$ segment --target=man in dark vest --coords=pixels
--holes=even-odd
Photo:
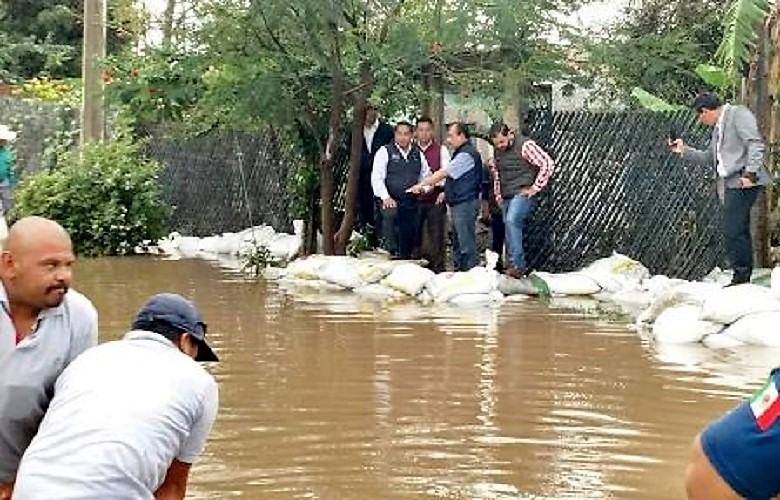
[[[358,226],[365,231],[370,227],[371,231],[368,235],[372,244],[376,244],[375,198],[372,190],[371,175],[375,154],[381,147],[393,141],[393,128],[379,117],[379,112],[376,106],[369,104],[366,109],[362,144],[358,194]]]
[[[450,210],[455,237],[453,252],[455,271],[467,271],[477,265],[476,221],[479,211],[483,167],[481,157],[475,146],[469,139],[465,124],[458,122],[448,124],[447,137],[448,144],[453,148],[452,160],[446,165],[440,168],[437,172],[411,188],[410,192],[421,193],[429,186],[435,185],[446,178],[445,185],[445,197]]]
[[[491,128],[491,136],[495,151],[495,169],[500,188],[496,195],[497,201],[503,209],[509,260],[506,273],[513,277],[525,276],[529,272],[523,242],[527,220],[536,203],[536,197],[546,186],[554,170],[554,163],[550,156],[532,140],[522,135],[516,138],[514,133],[503,123],[496,123]]]
[[[420,235],[418,239],[420,243],[420,256],[429,262],[429,268],[437,273],[445,270],[445,240],[447,211],[443,186],[434,186],[430,192],[420,195]],[[448,163],[450,155],[448,149],[434,140],[434,124],[430,117],[424,116],[417,119],[416,130],[416,136],[417,144],[424,156],[432,172],[435,172]]]
[[[381,231],[385,247],[392,255],[405,259],[410,259],[414,248],[418,246],[419,223],[419,201],[406,190],[431,173],[425,157],[416,145],[412,144],[413,126],[408,122],[402,121],[395,124],[395,141],[378,150],[375,156],[371,178],[373,193],[381,202]]]

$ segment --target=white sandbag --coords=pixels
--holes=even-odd
[[[334,257],[329,258],[325,264],[319,270],[319,277],[324,281],[329,283],[338,285],[346,289],[352,289],[365,285],[357,270],[358,260],[352,257],[342,256]]]
[[[579,272],[595,280],[601,288],[611,292],[616,292],[626,289],[635,289],[639,287],[642,281],[650,277],[650,273],[648,269],[638,261],[624,255],[615,252],[609,257],[603,258],[595,261]]]
[[[356,271],[364,285],[367,284],[377,283],[390,274],[395,266],[399,264],[394,261],[373,259],[371,260],[359,260],[356,265]]]
[[[663,311],[653,324],[652,333],[655,341],[661,343],[690,343],[699,342],[708,335],[720,332],[724,328],[721,324],[700,319],[701,308],[697,306],[687,305],[682,305],[669,308]]]
[[[740,285],[721,288],[717,293],[713,293],[703,304],[701,319],[718,322],[727,325],[735,322],[741,317],[761,312],[774,311],[780,311],[780,300],[767,288],[751,284]]]
[[[385,285],[413,297],[418,295],[426,285],[428,281],[436,275],[431,270],[424,268],[416,264],[408,263],[403,263],[396,266],[388,276],[381,281],[381,284]]]
[[[780,325],[780,311],[771,311],[769,312],[760,312],[744,316],[725,329],[723,333],[733,339],[749,344],[771,347],[780,347],[780,331],[777,326]]]
[[[309,280],[319,280],[321,271],[328,262],[328,257],[321,255],[312,255],[305,258],[294,260],[287,265],[286,272],[287,277]]]
[[[780,297],[780,267],[775,267],[772,271],[770,281],[770,288],[775,296]]]
[[[234,256],[238,254],[240,239],[238,235],[234,233],[224,233],[220,238],[216,246],[216,253],[222,255],[229,255]]]
[[[745,343],[728,335],[724,331],[719,333],[707,335],[702,341],[702,342],[706,347],[714,349],[730,349],[746,345]]]
[[[493,295],[489,293],[485,293],[481,294],[460,294],[451,298],[448,302],[452,304],[464,306],[476,305],[480,305],[492,303],[494,299]]]
[[[200,253],[200,239],[196,237],[182,237],[179,241],[179,250],[184,256],[189,257],[194,257]]]
[[[582,273],[576,272],[553,274],[554,273],[537,272],[535,275],[544,280],[552,295],[592,295],[601,291],[601,286],[592,278]]]
[[[389,287],[378,283],[374,283],[356,288],[352,292],[363,297],[385,301],[388,300],[396,300],[406,298],[405,294]]]
[[[270,254],[274,259],[286,262],[292,260],[299,253],[303,243],[302,237],[295,235],[281,234],[277,234],[267,245]]]
[[[498,273],[481,267],[476,267],[466,272],[447,272],[436,275],[428,282],[426,287],[436,302],[446,302],[460,295],[487,294],[497,290],[498,282]]]
[[[712,283],[688,282],[684,282],[660,293],[646,309],[638,316],[637,324],[652,324],[665,309],[680,305],[691,305],[702,306],[707,299],[712,295],[719,293],[722,288],[718,284]]]

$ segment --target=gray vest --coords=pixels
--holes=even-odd
[[[498,167],[501,189],[501,194],[504,199],[508,199],[517,194],[521,188],[531,186],[534,182],[538,172],[538,168],[526,161],[521,154],[522,145],[530,139],[523,136],[517,136],[514,141],[512,147],[504,151],[495,150],[495,160]]]

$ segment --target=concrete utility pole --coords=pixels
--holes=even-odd
[[[81,145],[94,141],[102,141],[105,134],[105,118],[103,100],[104,83],[102,71],[100,65],[106,54],[106,33],[107,15],[106,0],[84,0],[83,53],[82,79],[83,93],[81,120]]]

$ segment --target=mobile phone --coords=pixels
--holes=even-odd
[[[671,124],[668,131],[668,138],[670,142],[673,142],[681,138],[681,132],[680,127],[676,124]]]

